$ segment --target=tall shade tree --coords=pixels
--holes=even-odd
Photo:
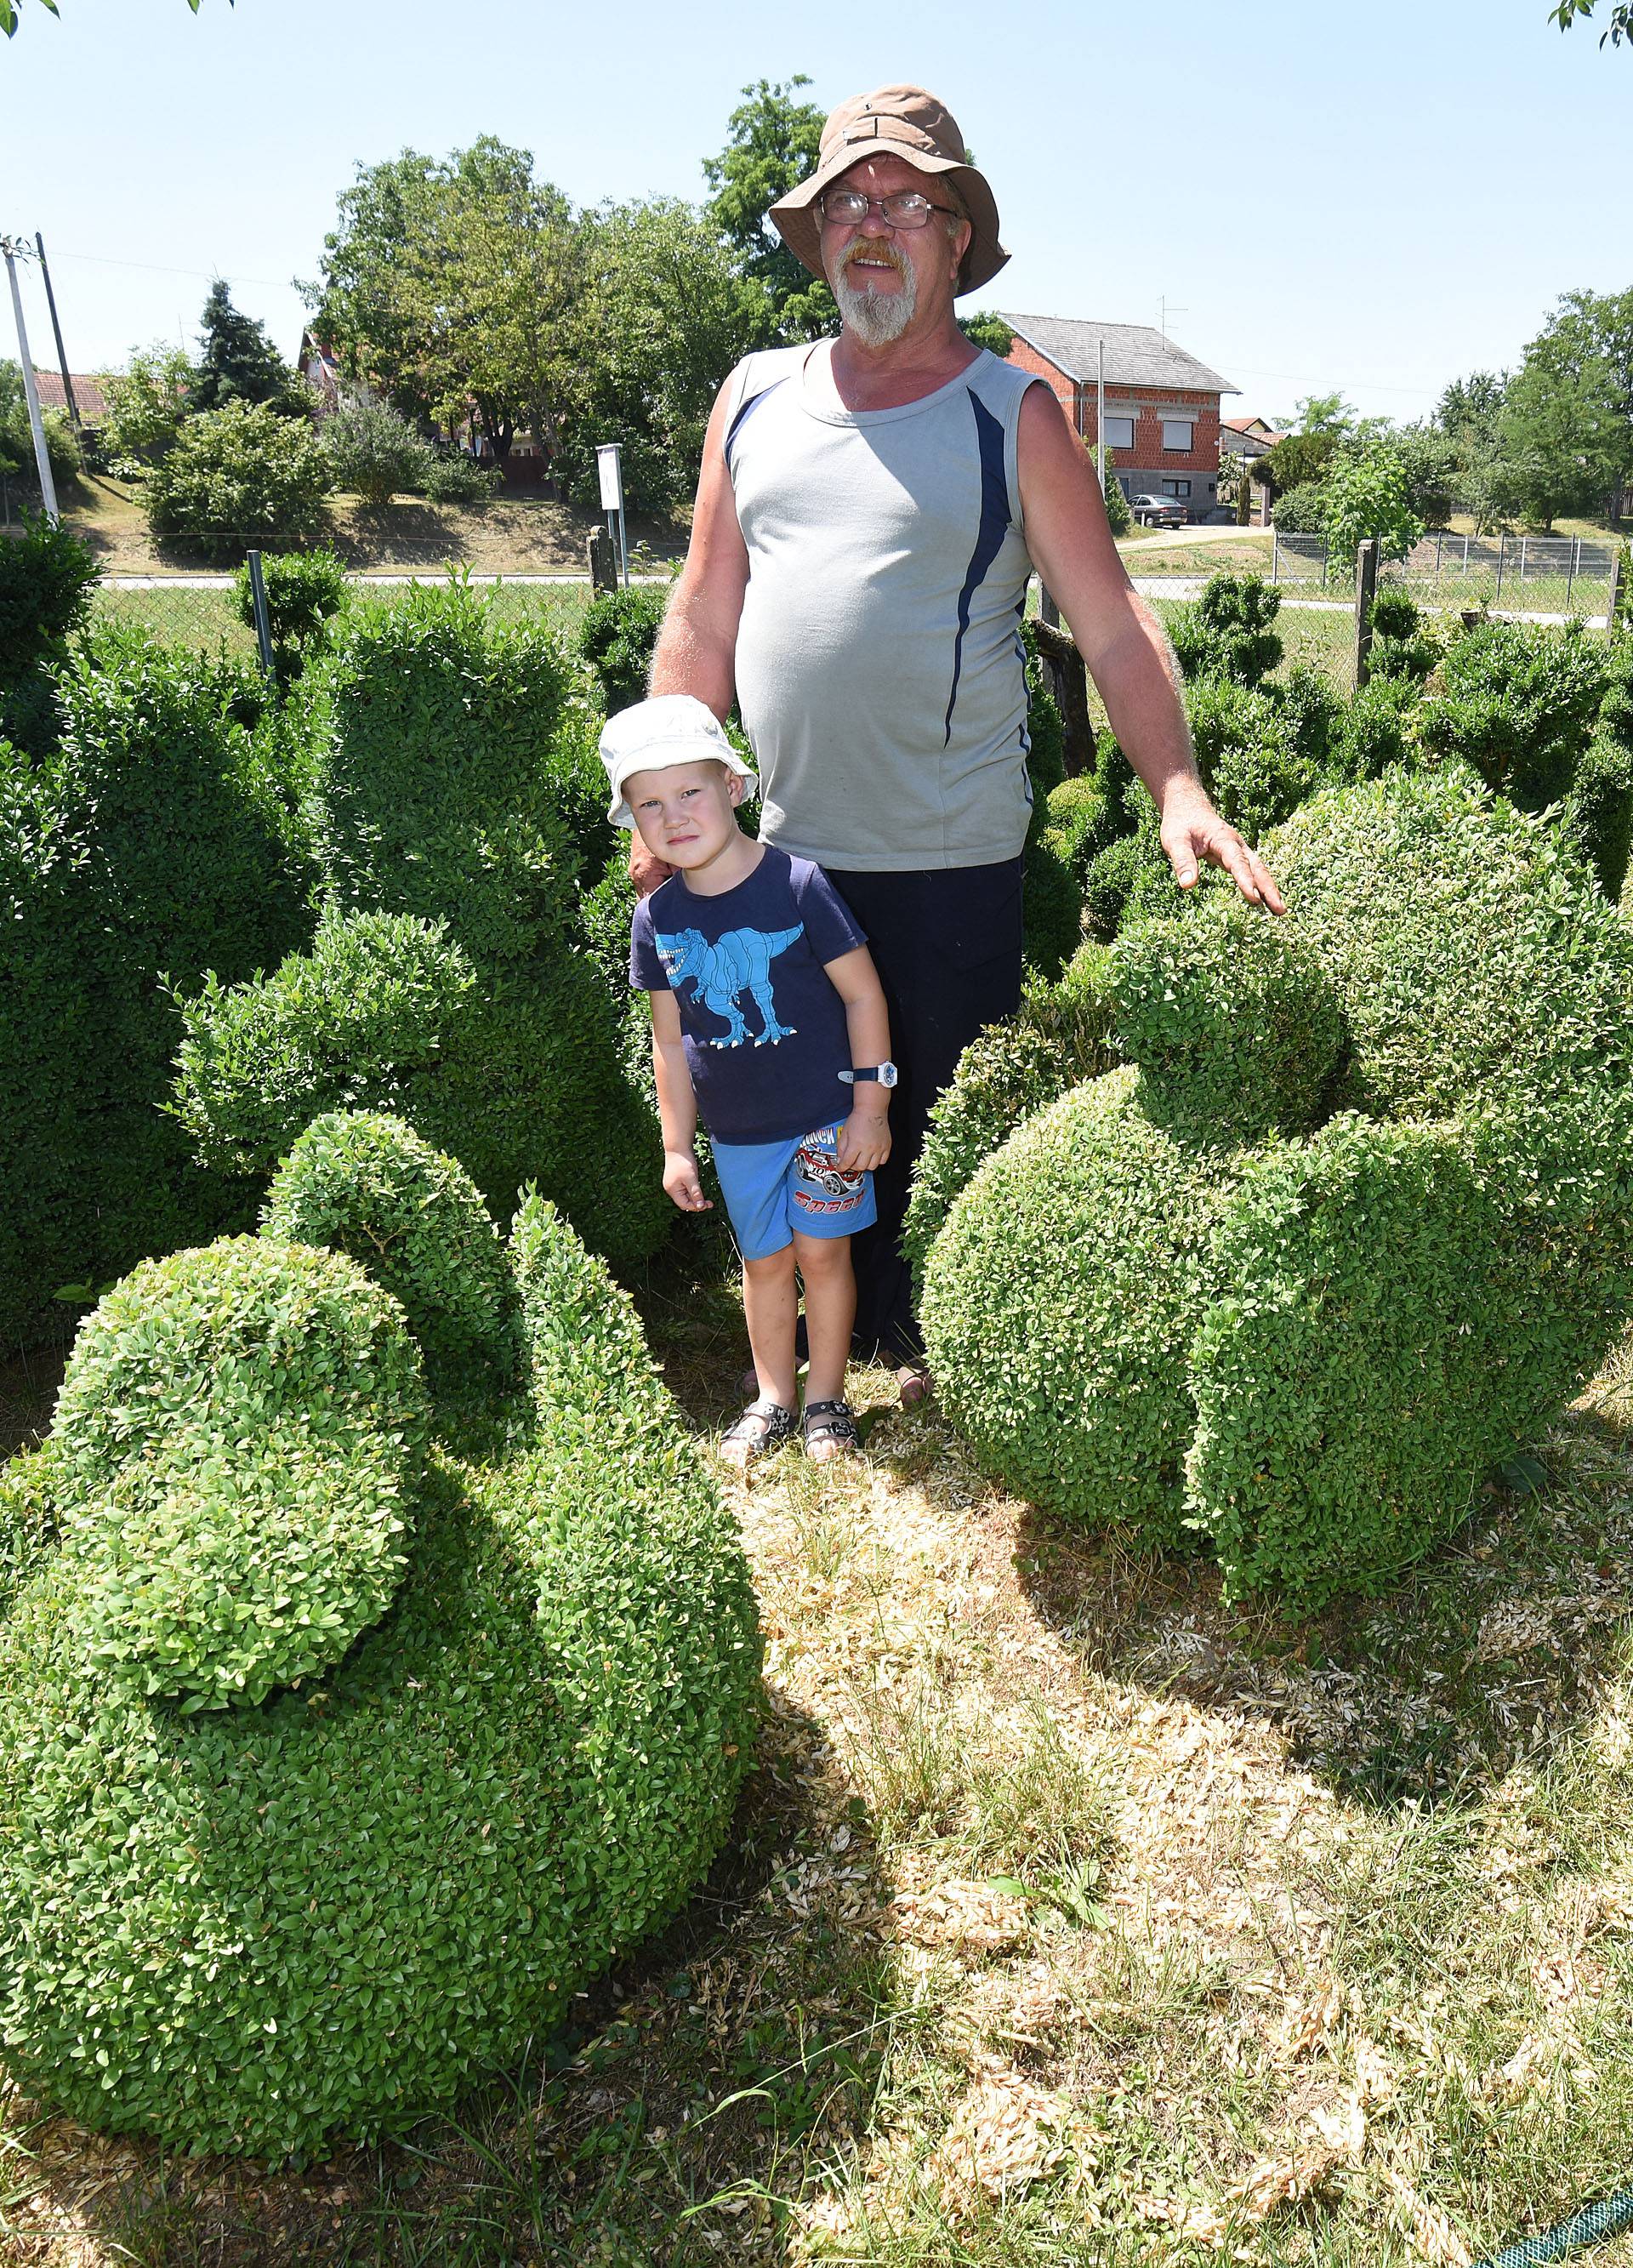
[[[1501,438],[1516,506],[1546,528],[1561,513],[1607,508],[1618,518],[1633,476],[1633,288],[1618,294],[1567,292],[1539,336],[1528,344],[1522,366],[1509,387],[1501,422]]]
[[[1633,47],[1633,0],[1615,0],[1599,42],[1602,48],[1607,42],[1619,47],[1625,38]],[[1597,0],[1559,0],[1559,4],[1550,11],[1548,20],[1556,23],[1563,32],[1567,30],[1578,17],[1591,20]]]
[[[580,360],[584,324],[578,241],[570,203],[553,185],[534,180],[533,154],[483,136],[441,162],[414,151],[358,172],[357,182],[341,196],[337,228],[326,238],[320,279],[302,287],[320,328],[352,375],[383,390],[400,409],[454,429],[470,417],[503,461],[518,431],[533,431],[546,446],[556,446]]]
[[[249,407],[262,403],[290,415],[303,414],[311,405],[294,372],[277,353],[261,322],[233,307],[226,282],[217,278],[207,298],[202,317],[200,359],[191,376],[188,407],[192,414],[218,409],[235,402]]]
[[[18,21],[18,11],[14,0],[0,0],[0,29],[8,38],[14,35]],[[54,15],[60,14],[58,0],[41,0],[41,4]],[[199,11],[200,0],[187,0],[188,6],[195,16]],[[233,5],[233,0],[226,0],[229,6]]]
[[[601,206],[581,222],[584,352],[559,467],[577,501],[595,502],[594,446],[607,441],[621,443],[626,497],[636,510],[665,511],[689,493],[696,480],[710,409],[724,376],[761,337],[756,309],[746,300],[733,264],[714,228],[679,199]]]
[[[838,328],[837,308],[826,284],[812,276],[765,217],[769,207],[816,169],[825,114],[816,104],[798,99],[798,91],[812,82],[801,73],[783,84],[762,79],[742,89],[743,99],[729,116],[727,146],[702,166],[712,195],[705,214],[726,241],[747,290],[747,320],[761,324],[764,344],[815,338]]]

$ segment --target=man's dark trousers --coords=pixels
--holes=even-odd
[[[923,1344],[912,1306],[910,1275],[899,1247],[912,1172],[923,1145],[931,1108],[953,1077],[961,1053],[980,1030],[1018,1009],[1021,985],[1021,860],[979,866],[897,873],[825,870],[864,931],[889,1011],[893,1056],[901,1077],[890,1104],[891,1157],[875,1174],[878,1225],[856,1235],[852,1247],[857,1288],[856,1346],[898,1362],[919,1356]]]

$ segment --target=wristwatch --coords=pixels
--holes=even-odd
[[[894,1063],[887,1060],[874,1067],[842,1071],[837,1074],[842,1082],[851,1083],[877,1081],[883,1088],[889,1089],[897,1086],[899,1075]]]

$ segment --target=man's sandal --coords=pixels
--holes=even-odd
[[[805,1454],[813,1462],[828,1462],[860,1453],[860,1436],[854,1414],[842,1399],[805,1403],[803,1421]]]
[[[769,1454],[795,1438],[800,1429],[795,1411],[764,1396],[747,1407],[722,1436],[719,1452],[727,1462],[743,1469],[761,1455]]]

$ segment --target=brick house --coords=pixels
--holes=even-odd
[[[1001,313],[999,319],[1016,334],[1007,359],[1015,366],[1039,375],[1051,386],[1077,432],[1091,446],[1097,445],[1097,350],[1103,339],[1107,433],[1114,472],[1125,495],[1154,494],[1175,497],[1194,520],[1212,518],[1217,510],[1221,395],[1239,389],[1151,327]]]
[[[75,401],[81,420],[86,423],[97,423],[107,415],[107,406],[99,375],[71,373]],[[67,397],[63,377],[56,370],[46,371],[35,367],[34,375],[41,409],[67,409]]]

